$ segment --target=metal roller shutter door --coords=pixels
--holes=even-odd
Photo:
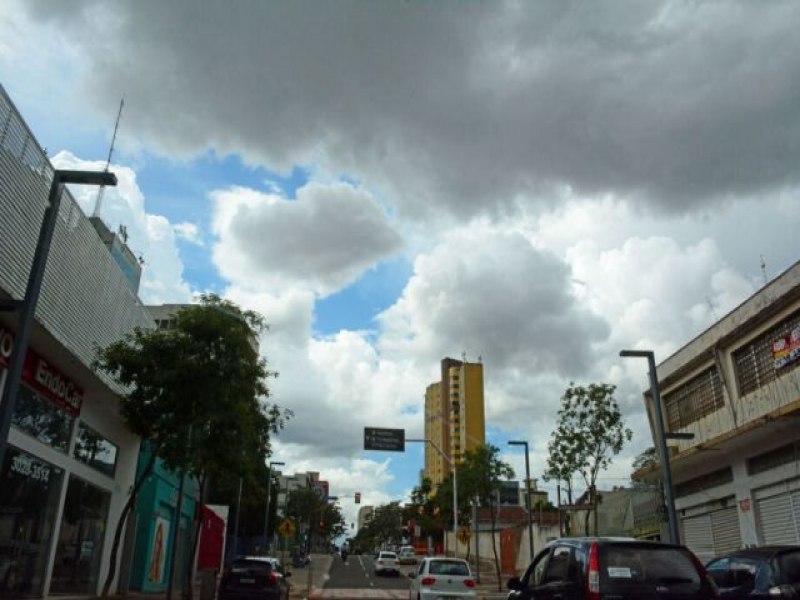
[[[711,513],[714,553],[717,555],[738,549],[742,547],[741,533],[737,511],[735,506],[728,507]]]
[[[683,532],[683,540],[686,546],[699,557],[706,559],[714,556],[714,552],[712,532],[712,523],[710,513],[706,513],[700,515],[682,518]]]
[[[764,545],[793,544],[800,544],[800,535],[798,535],[798,524],[800,508],[792,506],[800,503],[800,497],[793,503],[793,496],[800,496],[797,492],[785,492],[780,494],[758,500],[758,521]]]

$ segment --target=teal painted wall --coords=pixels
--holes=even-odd
[[[146,592],[160,592],[166,589],[169,576],[169,559],[174,531],[180,475],[165,468],[161,460],[157,459],[153,471],[141,488],[136,504],[136,537],[129,589]],[[199,484],[196,479],[186,476],[184,486],[184,496],[181,510],[180,531],[178,542],[178,570],[173,589],[180,589],[188,560],[191,528],[199,492]],[[137,479],[141,474],[150,457],[150,448],[143,444],[139,459]]]

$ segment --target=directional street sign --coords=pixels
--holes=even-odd
[[[364,432],[364,450],[392,451],[404,452],[405,448],[405,433],[404,429],[395,429],[375,428],[365,427]]]

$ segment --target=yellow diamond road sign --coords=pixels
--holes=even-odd
[[[296,530],[296,527],[294,523],[291,519],[284,519],[278,527],[278,531],[284,538],[288,538],[293,536]]]

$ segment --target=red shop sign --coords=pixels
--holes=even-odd
[[[80,414],[83,397],[83,390],[57,369],[50,365],[47,361],[32,350],[28,349],[23,368],[22,380],[35,391],[75,417]],[[14,334],[4,327],[0,327],[0,365],[7,368],[14,344]]]

